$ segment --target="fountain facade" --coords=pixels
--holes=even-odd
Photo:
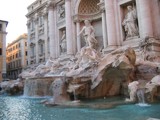
[[[129,101],[133,101],[137,100],[137,95],[143,95],[143,88],[148,89],[148,86],[156,87],[149,81],[155,76],[159,74],[158,70],[159,64],[157,61],[159,61],[160,45],[159,37],[160,35],[159,30],[156,26],[160,26],[159,17],[159,1],[141,0],[126,1],[120,0],[96,0],[92,1],[88,0],[67,0],[63,1],[45,0],[36,0],[36,2],[28,7],[28,12],[27,16],[28,20],[27,24],[29,33],[28,39],[29,54],[28,59],[30,66],[19,76],[23,79],[25,79],[24,95],[33,96],[43,96],[52,95],[56,96],[54,99],[55,105],[59,101],[67,101],[71,99],[94,98],[101,98],[109,96],[122,95],[130,96]],[[149,84],[146,84],[147,87],[139,87],[139,81],[142,80]],[[41,11],[34,12],[38,5]],[[154,17],[149,13],[154,8]],[[39,21],[44,22],[44,24],[39,23]],[[153,22],[157,25],[154,27]],[[46,51],[42,51],[44,47]],[[128,94],[128,89],[130,90]]]

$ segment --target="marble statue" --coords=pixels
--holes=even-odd
[[[84,21],[85,25],[79,33],[78,36],[83,33],[84,38],[86,43],[86,46],[92,46],[90,47],[95,48],[97,44],[97,40],[95,38],[95,30],[89,21],[90,20],[86,20]]]
[[[84,71],[87,69],[91,69],[93,70],[92,68],[98,65],[98,64],[100,60],[100,58],[97,51],[93,48],[90,46],[86,46],[82,48],[80,52],[81,53],[77,53],[77,61],[76,59],[75,63],[72,63],[72,67],[70,67],[70,69],[67,74],[69,76],[76,75],[80,74],[84,72],[84,73],[88,73]]]
[[[34,77],[38,75],[40,75],[44,73],[49,72],[52,68],[54,61],[53,62],[52,57],[49,57],[49,58],[46,62],[45,64],[41,64],[36,67],[37,66],[33,66],[33,67],[26,70],[19,75],[23,78],[30,77]]]
[[[126,99],[126,101],[135,101],[136,99],[136,95],[138,88],[139,82],[138,81],[134,81],[130,83],[129,83],[128,87],[129,91],[130,99]]]
[[[149,93],[150,94],[151,102],[155,101],[154,100],[155,93],[157,92],[157,87],[160,86],[160,75],[156,75],[158,76],[153,77],[150,82],[147,83],[145,87],[146,89],[146,93]]]
[[[52,59],[52,57],[49,57],[49,58],[44,65],[42,64],[41,64],[32,72],[37,73],[39,72],[42,71],[49,69],[49,71],[51,67],[53,62],[54,62]]]
[[[79,61],[81,62],[79,62],[80,66],[82,66],[87,63],[87,64],[93,62],[98,62],[99,56],[98,58],[97,51],[90,46],[82,48]]]
[[[67,49],[66,35],[66,31],[64,30],[63,29],[63,34],[60,41],[60,45],[61,53],[65,53]]]
[[[141,56],[144,61],[146,61],[148,56],[147,57],[147,53],[148,49],[147,48],[149,44],[149,37],[148,36],[146,37],[141,41],[139,46],[141,51]]]
[[[145,94],[149,93],[150,99],[149,101],[152,102],[154,101],[154,96],[155,96],[157,91],[157,87],[160,86],[160,75],[158,75],[154,77],[147,83],[146,82],[142,83],[144,82],[141,83],[140,81],[134,81],[130,83],[129,83],[128,87],[129,91],[130,99],[126,99],[126,101],[131,101],[129,102],[134,101],[136,101],[136,94],[139,100],[139,97],[143,97],[144,100],[145,96],[144,98]]]
[[[129,38],[134,37],[139,35],[139,32],[138,27],[136,21],[137,18],[136,9],[131,6],[127,6],[128,12],[125,17],[122,23],[122,25],[124,28],[126,36],[126,38]]]
[[[54,99],[53,97],[54,102],[53,100],[54,104],[62,104],[68,101],[69,101],[69,95],[67,93],[66,88],[67,90],[67,85],[64,77],[63,79],[59,79],[55,80],[52,84],[53,86],[52,90],[53,88]]]

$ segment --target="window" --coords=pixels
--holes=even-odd
[[[0,55],[2,55],[2,48],[0,48]]]
[[[15,68],[15,62],[13,62],[13,68]]]
[[[25,53],[27,57],[27,50]]]
[[[43,44],[40,44],[40,53],[42,56],[43,52]]]
[[[16,53],[16,58],[18,58],[18,53]]]
[[[27,46],[27,42],[25,42],[25,46]]]
[[[19,67],[23,66],[22,65],[21,60],[19,60]]]
[[[34,47],[35,46],[31,47],[32,56],[33,58],[35,54],[34,51]]]
[[[2,31],[2,24],[0,24],[0,31]]]
[[[34,31],[35,27],[34,22],[32,19],[31,26],[31,31]]]
[[[43,24],[43,16],[40,16],[39,19],[39,26],[42,26]]]
[[[10,68],[12,68],[12,61],[10,64]]]
[[[21,51],[19,51],[19,57],[21,57]]]
[[[21,45],[19,42],[19,47],[20,49]]]

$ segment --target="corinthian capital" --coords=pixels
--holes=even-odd
[[[48,8],[46,6],[43,11],[43,15],[42,13],[43,17],[46,17],[48,13]]]
[[[47,8],[50,9],[52,9],[55,5],[55,4],[54,0],[48,0],[47,4]]]
[[[38,21],[38,14],[36,13],[34,17],[34,22],[37,23]]]

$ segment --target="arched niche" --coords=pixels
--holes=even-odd
[[[82,21],[87,19],[90,20],[96,20],[101,18],[101,14],[99,6],[97,4],[101,1],[99,0],[78,0],[76,3],[75,7],[75,11],[74,20],[77,21],[75,20],[80,20]]]
[[[103,34],[102,29],[102,17],[100,9],[100,7],[96,4],[100,3],[100,0],[77,0],[75,7],[75,11],[74,20],[75,22],[80,21],[80,29],[81,27],[81,30],[84,25],[83,21],[85,20],[89,20],[94,28],[95,28],[95,35],[97,40],[98,40],[100,50],[103,46],[103,37],[102,32]],[[81,45],[82,47],[86,44],[85,43],[82,37],[81,38]]]

